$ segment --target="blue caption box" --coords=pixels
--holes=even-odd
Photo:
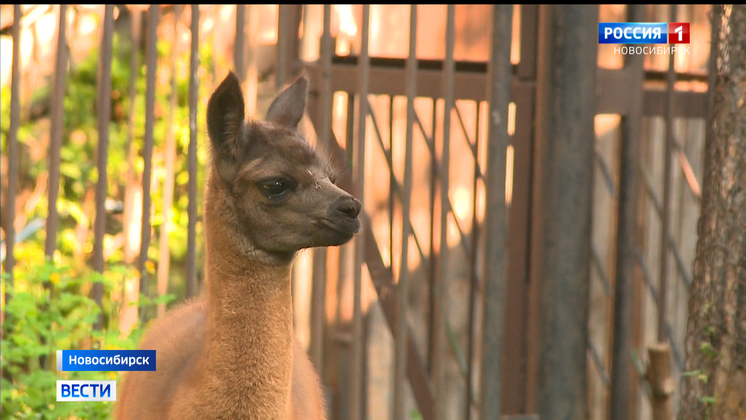
[[[599,23],[598,38],[599,44],[667,44],[667,23],[610,23],[605,22]]]
[[[57,371],[156,371],[156,350],[57,350]]]

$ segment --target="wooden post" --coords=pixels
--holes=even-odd
[[[673,396],[675,384],[671,374],[671,351],[668,343],[657,343],[648,347],[649,363],[646,374],[646,378],[650,385],[651,393],[652,418],[655,420],[673,420]]]

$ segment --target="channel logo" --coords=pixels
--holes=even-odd
[[[115,380],[57,380],[57,402],[78,402],[101,401],[116,401],[117,391],[117,384]]]
[[[668,23],[668,44],[690,44],[690,23]]]
[[[689,23],[684,22],[674,23],[641,23],[637,22],[617,23],[600,22],[599,27],[598,36],[599,44],[689,44],[690,40]]]

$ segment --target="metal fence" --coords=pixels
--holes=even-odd
[[[683,306],[691,275],[693,240],[699,207],[702,148],[693,120],[705,118],[707,92],[678,86],[676,82],[707,83],[706,73],[677,72],[670,54],[666,70],[653,69],[642,55],[627,56],[619,69],[597,67],[597,6],[490,6],[489,54],[486,61],[461,61],[454,58],[458,6],[444,6],[443,59],[417,59],[418,37],[409,36],[407,58],[371,56],[371,9],[379,6],[360,6],[359,50],[338,56],[332,32],[333,6],[280,5],[278,11],[275,80],[278,88],[304,70],[311,80],[308,114],[321,146],[350,169],[339,183],[364,203],[363,230],[352,245],[313,252],[309,352],[326,385],[330,419],[374,418],[371,363],[375,329],[385,325],[392,338],[391,372],[383,375],[394,418],[408,418],[414,405],[423,419],[462,418],[497,418],[499,412],[511,415],[587,412],[594,418],[646,418],[643,349],[653,341],[670,342],[677,371],[683,370]],[[141,293],[152,291],[146,267],[151,239],[151,201],[157,61],[157,28],[161,12],[190,22],[188,240],[186,297],[197,295],[199,285],[197,152],[203,129],[197,126],[200,13],[207,5],[137,8],[130,29],[135,45],[145,33],[146,100],[141,173],[142,197],[142,228],[137,266]],[[103,10],[98,93],[99,134],[92,267],[99,272],[107,269],[103,253],[106,229],[107,167],[114,5]],[[66,32],[68,5],[59,6],[59,23],[51,100],[46,256],[52,258],[57,242],[60,151],[64,139],[62,122],[68,61]],[[18,153],[21,6],[14,6],[10,126],[7,145],[8,183],[4,195],[6,220],[14,220]],[[254,7],[237,5],[234,67],[255,98],[257,74]],[[659,16],[661,7],[628,6],[626,21],[681,20],[703,15],[702,9],[672,6],[667,17]],[[430,30],[418,6],[406,7],[410,35]],[[13,246],[18,240],[11,221],[3,226],[8,253],[4,265],[13,282]],[[594,134],[592,115],[618,115],[617,125],[603,135]],[[300,50],[304,41],[320,47],[317,61],[303,61]],[[310,18],[320,18],[321,38],[308,41]],[[511,61],[511,49],[519,46],[520,59]],[[93,296],[101,303],[103,289],[93,288]],[[385,323],[370,314],[379,307]],[[143,320],[155,314],[141,310]],[[351,299],[351,316],[344,314]]]

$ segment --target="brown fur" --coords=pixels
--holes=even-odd
[[[360,203],[332,183],[332,171],[295,130],[304,111],[307,81],[302,77],[277,97],[270,107],[265,122],[244,121],[244,106],[238,79],[231,73],[216,90],[208,103],[207,122],[213,153],[213,164],[205,197],[206,265],[207,279],[205,296],[182,305],[154,324],[140,346],[144,349],[156,349],[157,372],[130,372],[121,385],[117,414],[119,420],[140,419],[304,419],[326,419],[319,378],[305,353],[293,338],[290,272],[293,257],[298,250],[309,247],[337,245],[347,242],[359,229]]]

